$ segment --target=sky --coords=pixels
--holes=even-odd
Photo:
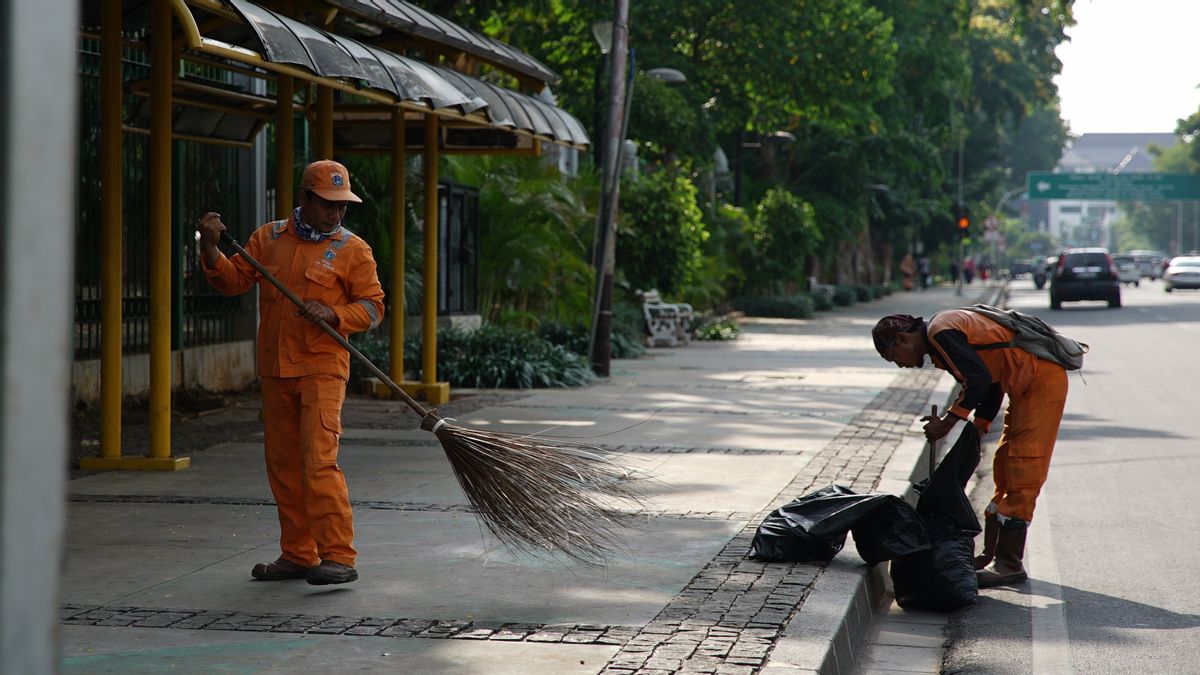
[[[1200,108],[1200,4],[1200,0],[1077,0],[1074,4],[1075,25],[1066,31],[1070,41],[1062,43],[1055,52],[1063,64],[1062,72],[1055,80],[1059,90],[1062,114],[1072,133],[1174,132],[1178,119],[1188,117]]]

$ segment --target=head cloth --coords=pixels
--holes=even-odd
[[[886,316],[879,320],[872,330],[872,335],[875,347],[881,355],[893,344],[898,333],[907,332],[913,332],[920,328],[924,323],[922,318],[903,314],[896,314]]]

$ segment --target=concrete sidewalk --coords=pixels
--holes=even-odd
[[[346,428],[340,460],[354,500],[361,580],[350,585],[329,587],[250,581],[250,566],[277,557],[277,526],[257,436],[237,439],[193,456],[193,469],[178,473],[103,473],[71,481],[63,599],[63,672],[173,672],[650,673],[693,672],[744,673],[850,672],[858,642],[876,607],[880,569],[869,570],[848,546],[830,566],[758,563],[745,558],[756,526],[771,510],[817,487],[836,482],[860,491],[901,491],[922,457],[916,417],[949,395],[949,380],[931,368],[901,371],[879,359],[870,343],[869,328],[885,313],[923,314],[984,299],[995,289],[976,288],[959,297],[949,288],[900,294],[800,321],[747,320],[740,340],[652,351],[642,359],[615,362],[613,378],[588,388],[539,392],[458,417],[464,425],[515,432],[543,431],[596,444],[622,462],[659,478],[624,554],[599,567],[513,554],[485,536],[469,511],[435,438],[412,429]],[[383,408],[378,402],[351,398],[346,407]]]

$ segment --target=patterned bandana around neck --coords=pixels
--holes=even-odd
[[[302,222],[301,215],[301,207],[296,207],[293,212],[293,220],[294,230],[297,236],[304,240],[315,242],[321,242],[337,234],[343,228],[340,223],[335,229],[328,233],[324,233]]]

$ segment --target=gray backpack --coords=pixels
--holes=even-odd
[[[1060,334],[1039,318],[1016,310],[998,308],[983,304],[976,304],[972,306],[963,308],[983,315],[1016,333],[1012,341],[971,346],[977,350],[1007,348],[1014,347],[1022,349],[1039,358],[1059,364],[1066,370],[1077,370],[1081,368],[1084,356],[1089,350],[1089,346]]]

